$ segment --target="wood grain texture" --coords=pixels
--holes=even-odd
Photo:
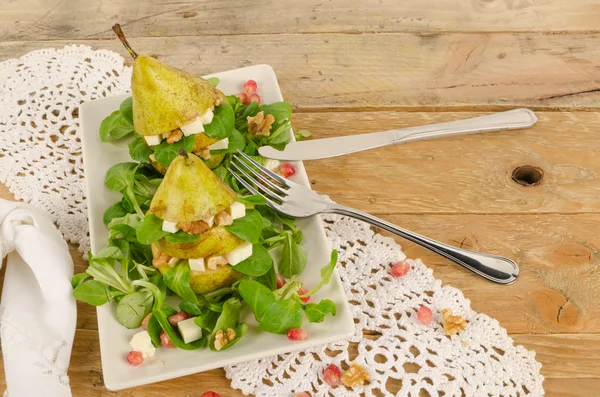
[[[22,0],[3,3],[0,15],[0,37],[4,40],[44,40],[113,37],[109,27],[119,21],[131,37],[150,36],[211,35],[219,34],[230,35],[277,33],[313,33],[334,32],[357,33],[389,32],[516,31],[571,32],[600,30],[597,18],[600,13],[600,4],[592,0],[559,1],[555,0],[529,1],[497,0],[437,0],[432,10],[432,3],[416,0],[328,0],[309,0],[300,2],[291,0],[266,0],[258,4],[251,1],[200,1],[168,2],[163,0],[143,2],[99,0],[91,7],[86,0],[64,1]]]
[[[285,98],[301,111],[343,109],[375,110],[385,108],[415,110],[437,110],[450,108],[455,110],[490,109],[523,106],[539,109],[598,109],[600,102],[600,35],[588,34],[550,35],[501,33],[497,34],[376,34],[261,35],[259,40],[253,36],[205,36],[201,40],[192,36],[131,39],[131,43],[138,51],[153,54],[161,60],[197,74],[221,71],[254,64],[266,63],[275,67]],[[0,43],[0,60],[17,57],[33,49],[74,43],[115,50],[125,55],[125,51],[117,39],[76,41],[72,40],[11,42]]]

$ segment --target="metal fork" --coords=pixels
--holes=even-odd
[[[323,213],[333,213],[352,217],[371,224],[406,239],[449,259],[454,262],[491,281],[501,284],[512,284],[519,275],[519,266],[510,259],[495,255],[471,251],[451,246],[420,235],[363,212],[328,201],[312,190],[285,178],[267,169],[238,149],[238,155],[234,156],[228,169],[238,182],[254,194],[258,194],[265,198],[268,206],[282,214],[297,218],[301,218]]]

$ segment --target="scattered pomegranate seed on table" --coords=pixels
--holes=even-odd
[[[160,332],[160,334],[161,346],[169,348],[175,348],[175,344],[171,341],[170,337],[168,336],[164,330]]]
[[[432,313],[431,309],[425,306],[421,306],[418,311],[417,314],[418,322],[425,326],[431,325],[430,324],[432,320]]]
[[[190,316],[185,312],[181,311],[169,317],[168,320],[171,325],[176,326],[178,322],[188,319]]]
[[[219,397],[221,396],[217,393],[212,391],[208,391],[208,392],[203,393],[201,397]]]
[[[312,397],[306,392],[296,392],[294,395],[294,397]]]
[[[389,273],[391,275],[396,278],[398,278],[402,277],[407,274],[410,269],[410,265],[404,261],[401,261],[396,263],[390,268]]]
[[[304,340],[308,337],[308,333],[304,330],[300,328],[293,328],[289,330],[288,329],[287,335],[288,339],[294,341],[299,341]]]
[[[293,176],[296,172],[296,170],[294,166],[290,163],[283,163],[279,165],[278,170],[281,175],[286,178]]]
[[[323,372],[323,380],[328,384],[333,387],[337,387],[340,383],[341,379],[341,372],[339,367],[334,364],[331,364],[327,366]]]
[[[148,326],[148,324],[149,320],[152,315],[152,313],[149,313],[143,320],[141,325],[143,330],[147,330]]]
[[[309,292],[305,287],[302,287],[297,291],[298,295],[303,295]],[[299,299],[304,303],[308,303],[309,302],[311,297],[309,296],[305,297]]]
[[[142,364],[144,360],[142,353],[138,351],[130,351],[127,356],[126,358],[129,363],[133,366],[138,366]]]
[[[286,280],[282,275],[278,274],[277,273],[276,280],[276,288],[279,289],[283,287],[285,285],[286,281]]]

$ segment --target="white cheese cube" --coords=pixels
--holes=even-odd
[[[272,159],[265,159],[264,163],[264,167],[272,171],[277,171],[275,170],[279,167],[280,163],[278,160]]]
[[[171,267],[175,266],[180,260],[179,258],[173,257],[170,260],[169,258],[168,265]]]
[[[224,139],[218,141],[213,144],[208,146],[208,149],[211,150],[216,150],[227,149],[229,142],[228,138],[224,138]]]
[[[212,109],[209,108],[204,114],[200,116],[200,120],[204,126],[205,125],[209,124],[212,122],[214,114],[212,110]]]
[[[157,161],[155,156],[153,153],[149,155],[149,159],[154,162],[156,162]]]
[[[176,233],[178,229],[177,224],[176,222],[170,222],[165,220],[163,221],[162,230],[169,233]]]
[[[203,220],[209,227],[212,227],[214,224],[214,220],[215,216],[210,216],[212,217],[206,218]]]
[[[178,322],[177,325],[180,333],[185,343],[190,343],[196,341],[202,337],[202,329],[196,325],[194,321],[195,317]]]
[[[203,272],[206,271],[204,258],[200,258],[196,259],[189,259],[189,264],[190,270],[195,271]]]
[[[154,356],[156,349],[153,345],[148,331],[143,331],[136,334],[131,338],[130,345],[133,351],[138,351],[142,354],[143,358],[151,357]]]
[[[144,138],[146,142],[149,146],[155,146],[160,144],[162,140],[162,136],[160,135],[154,135],[150,136],[144,136]]]
[[[230,252],[224,255],[230,265],[234,266],[246,259],[252,255],[252,244],[247,242]]]
[[[246,209],[244,204],[241,203],[236,201],[236,202],[232,203],[230,207],[229,207],[227,211],[231,216],[233,220],[244,217],[246,213]]]
[[[194,120],[194,121],[190,123],[180,127],[183,133],[186,137],[192,135],[204,132],[204,129],[203,124],[200,119],[200,117],[199,117]]]

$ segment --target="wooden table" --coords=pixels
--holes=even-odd
[[[316,190],[344,203],[445,242],[514,258],[521,264],[521,278],[509,288],[492,284],[423,249],[400,240],[408,257],[420,257],[434,269],[436,277],[464,291],[474,309],[498,319],[518,344],[537,351],[548,396],[596,396],[600,394],[600,251],[600,3],[596,0],[440,0],[433,2],[418,0],[189,1],[176,2],[128,0],[66,1],[25,0],[0,3],[0,61],[20,56],[31,50],[74,43],[115,50],[129,58],[109,28],[119,21],[136,49],[156,55],[159,59],[200,75],[260,63],[271,64],[276,70],[285,98],[294,105],[294,125],[311,131],[319,138],[458,119],[521,106],[536,110],[540,121],[533,129],[416,143],[305,164]],[[205,390],[215,390],[223,396],[242,396],[231,389],[222,369],[112,394],[103,387],[95,310],[81,303],[70,373],[74,396],[200,396]],[[77,273],[86,268],[76,248],[72,247]],[[514,171],[527,165],[515,178],[540,184],[525,187],[514,180]],[[0,190],[0,197],[11,198],[6,188]]]

